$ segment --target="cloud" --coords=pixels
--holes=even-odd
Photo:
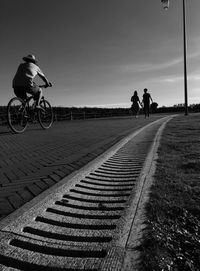
[[[198,74],[199,75],[195,74],[197,75],[190,75],[188,78],[189,80],[194,81],[199,81],[200,79],[200,75]]]
[[[118,66],[119,70],[123,72],[123,73],[132,72],[130,73],[136,72],[140,73],[141,72],[155,71],[168,68],[173,66],[177,65],[183,61],[181,58],[180,58],[166,62],[160,63],[143,63],[145,64],[140,63],[136,64],[132,64],[122,65]]]
[[[160,63],[153,63],[155,62],[147,63],[142,63],[138,62],[138,63],[122,65],[116,66],[119,71],[125,73],[136,73],[147,72],[152,71],[150,72],[162,70],[174,67],[182,63],[183,63],[183,57],[178,57],[180,58],[173,59],[168,61],[164,61]],[[192,60],[198,58],[200,55],[200,54],[198,51],[187,56],[187,60]]]
[[[156,83],[176,83],[184,80],[184,75],[180,76],[182,75],[177,75],[173,76],[163,76],[151,78],[151,79],[147,81],[150,81]],[[192,73],[194,74],[187,75],[187,81],[191,83],[192,82],[199,81],[200,79],[200,73]]]

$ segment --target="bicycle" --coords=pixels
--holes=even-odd
[[[41,99],[40,104],[41,109],[37,109],[36,106],[36,102],[33,95],[31,95],[25,100],[22,99],[18,97],[11,98],[7,106],[7,121],[9,126],[13,132],[18,133],[23,133],[26,129],[28,125],[28,122],[33,123],[37,122],[38,121],[40,125],[43,129],[49,129],[51,126],[53,122],[53,112],[52,108],[50,104],[44,97],[44,95]],[[40,88],[45,88],[48,86],[44,85],[41,85]]]

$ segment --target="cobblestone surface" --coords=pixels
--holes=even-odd
[[[64,177],[77,170],[102,153],[125,136],[147,124],[163,116],[153,115],[148,119],[144,119],[143,115],[136,119],[128,117],[88,120],[56,122],[51,129],[44,131],[37,124],[33,127],[30,126],[24,134],[17,135],[12,133],[5,127],[0,127],[0,196],[0,218],[4,217],[49,187],[60,181]]]

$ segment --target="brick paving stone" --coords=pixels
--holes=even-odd
[[[58,170],[54,170],[54,173],[60,177],[61,178],[65,177],[67,175],[59,169]]]
[[[9,180],[4,174],[0,173],[0,186],[4,184],[7,184],[11,182]]]
[[[42,191],[43,190],[34,184],[29,184],[31,185],[27,185],[27,187],[26,187],[28,191],[29,191],[35,196],[41,193]]]
[[[22,189],[18,191],[18,193],[21,197],[22,199],[23,197],[24,201],[26,201],[26,202],[31,200],[34,196],[26,189]]]
[[[30,165],[26,165],[23,163],[19,164],[21,165],[18,164],[18,170],[20,170],[25,177],[32,173],[34,173],[32,166],[31,168]]]
[[[74,171],[71,169],[61,167],[59,170],[63,176],[64,177],[68,175]]]
[[[7,200],[6,199],[7,197],[15,193],[16,192],[16,188],[15,191],[9,191],[11,190],[6,191],[8,190],[1,192],[0,193],[0,197],[1,201]]]
[[[6,170],[4,173],[6,177],[10,180],[15,179],[17,178],[16,174],[15,174],[10,170],[11,171]]]
[[[48,188],[48,185],[42,180],[38,181],[35,183],[41,190],[44,190]]]
[[[46,178],[42,180],[49,186],[49,187],[55,184],[55,183],[52,179],[48,178]]]
[[[11,180],[18,178],[16,179],[18,179],[22,178],[26,176],[25,172],[24,172],[20,169],[18,168],[12,167],[12,172],[14,172],[14,176],[13,174],[12,179],[10,175]]]
[[[2,215],[10,213],[14,211],[15,210],[8,201],[9,200],[4,199],[6,200],[0,201],[0,214]]]
[[[64,170],[67,174],[67,172],[71,173],[73,171],[77,169],[77,166],[73,164],[73,160],[71,163],[72,164],[66,164],[66,166],[61,169]]]
[[[24,204],[25,201],[16,193],[13,194],[9,196],[8,197],[9,203],[10,201],[11,207],[12,205],[14,209],[16,209]]]
[[[54,174],[52,174],[48,176],[50,177],[50,178],[57,182],[61,179],[58,175]]]
[[[61,172],[62,170],[63,174],[68,175],[71,173],[75,170],[77,169],[75,167],[71,167],[71,164],[69,169],[69,167],[68,164],[66,167],[62,167]]]

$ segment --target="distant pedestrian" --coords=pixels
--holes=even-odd
[[[150,100],[151,100],[153,104],[153,99],[152,99],[150,94],[146,92],[148,92],[147,88],[146,87],[144,90],[143,99],[142,101],[144,106],[144,110],[145,118],[148,117],[149,117],[150,109]]]
[[[132,97],[131,98],[132,104],[131,108],[132,112],[136,119],[138,116],[139,112],[141,103],[139,98],[138,95],[137,91],[134,91],[134,93]]]

